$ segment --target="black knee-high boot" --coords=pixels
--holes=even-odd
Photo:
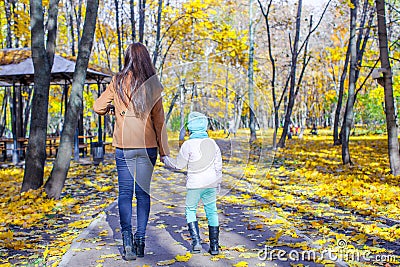
[[[210,246],[209,253],[212,255],[218,255],[219,253],[219,226],[209,226],[209,232]]]
[[[188,227],[191,238],[192,239],[191,250],[192,253],[200,253],[201,249],[202,249],[201,242],[200,234],[197,221],[192,222],[188,223]]]
[[[133,237],[131,232],[127,231],[123,231],[122,233],[123,245],[124,251],[124,255],[126,260],[134,260],[136,259],[136,255],[134,250],[133,247]]]
[[[137,256],[141,258],[144,257],[145,239],[145,237],[137,237],[135,234],[134,242],[134,246]]]

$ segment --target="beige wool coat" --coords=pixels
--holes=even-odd
[[[116,91],[115,76],[106,89],[95,102],[93,108],[96,113],[100,115],[106,115],[108,104],[113,104],[115,108],[115,121],[112,145],[119,148],[149,148],[158,147],[160,156],[169,155],[168,141],[164,116],[161,93],[163,88],[156,75],[149,79],[138,89],[133,97],[138,93],[142,93],[146,95],[147,110],[142,117],[136,116],[131,103],[127,107],[119,97]],[[123,90],[128,94],[131,75],[127,77],[123,86]]]

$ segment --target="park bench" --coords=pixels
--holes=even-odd
[[[7,160],[7,157],[10,151],[11,154],[14,149],[13,146],[8,145],[14,143],[14,140],[11,138],[1,138],[0,141],[0,153],[2,156],[2,160],[5,161]],[[24,138],[18,138],[17,141],[19,145],[17,149],[18,152],[21,158],[25,158],[26,153],[27,143],[28,139]]]

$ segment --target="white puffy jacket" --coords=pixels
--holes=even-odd
[[[217,187],[221,183],[222,175],[222,159],[220,149],[214,140],[210,138],[203,138],[199,139],[190,139],[184,142],[179,152],[177,159],[175,160],[169,157],[165,163],[167,167],[172,167],[176,169],[182,169],[187,167],[187,181],[186,186],[188,189],[209,188]]]

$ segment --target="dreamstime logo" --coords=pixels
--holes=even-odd
[[[393,263],[397,261],[396,257],[395,255],[379,254],[373,255],[371,251],[365,250],[361,250],[355,249],[348,245],[347,240],[339,239],[336,244],[336,247],[327,249],[325,249],[321,252],[312,250],[307,251],[289,250],[288,251],[281,249],[274,249],[270,246],[266,246],[258,252],[258,259],[262,261],[271,261],[275,260],[282,261],[311,261],[309,260],[317,261],[321,261],[327,259],[333,261],[339,261],[372,262],[384,262]]]

